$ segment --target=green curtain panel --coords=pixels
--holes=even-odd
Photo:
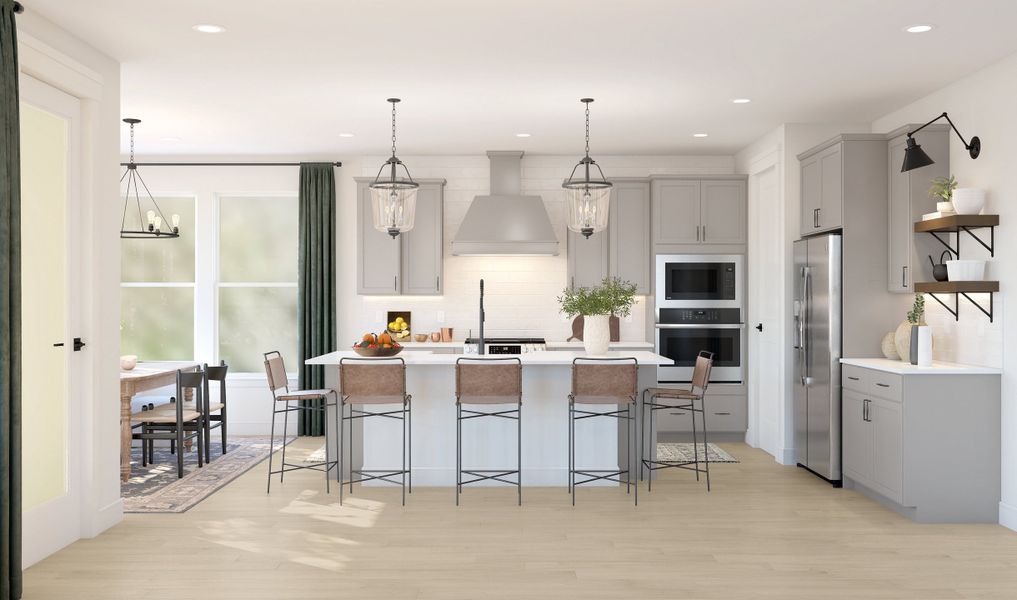
[[[0,512],[0,598],[20,599],[22,593],[21,540],[21,372],[20,195],[19,104],[16,26],[13,0],[0,0]]]
[[[299,210],[299,272],[298,287],[299,327],[299,389],[319,389],[325,387],[324,366],[305,366],[304,359],[336,351],[336,288],[335,263],[336,201],[334,168],[332,163],[302,163],[300,167]],[[325,434],[325,420],[323,412],[304,410],[299,413],[298,434],[319,436]],[[301,401],[304,407],[320,406],[321,401]]]

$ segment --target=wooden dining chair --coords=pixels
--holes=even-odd
[[[177,371],[176,380],[176,398],[184,398],[186,389],[194,392],[194,403],[188,408],[188,402],[174,401],[167,405],[149,410],[143,410],[132,415],[132,420],[142,424],[141,433],[136,434],[143,444],[148,443],[150,455],[153,441],[164,440],[174,442],[176,450],[178,478],[182,478],[184,474],[185,441],[196,439],[197,447],[198,468],[204,467],[204,453],[203,449],[204,427],[202,412],[196,408],[205,405],[205,394],[204,371],[190,372]]]
[[[205,461],[210,462],[210,435],[212,429],[219,428],[221,433],[221,449],[223,456],[227,451],[227,429],[226,378],[228,367],[224,361],[220,361],[220,365],[216,366],[203,365],[203,370],[205,374],[204,383],[204,405],[203,409],[204,441]],[[210,393],[210,384],[213,381],[217,382],[219,389],[217,400],[213,402]]]

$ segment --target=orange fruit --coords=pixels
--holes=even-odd
[[[376,342],[376,336],[372,333],[368,333],[363,336],[362,341],[369,343],[367,344],[372,344]]]
[[[389,333],[383,332],[378,336],[377,341],[379,344],[386,345],[390,345],[392,342],[392,338]]]

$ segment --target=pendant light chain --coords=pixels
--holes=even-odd
[[[590,109],[588,101],[586,104],[585,116],[586,118],[586,140],[585,151],[586,157],[589,157],[590,151],[589,141],[590,139]]]
[[[135,135],[134,127],[134,123],[130,123],[130,128],[129,126],[130,134],[130,154],[129,163],[134,165],[135,159],[135,149],[134,133]]]
[[[392,156],[395,158],[396,154],[396,102],[392,102]]]

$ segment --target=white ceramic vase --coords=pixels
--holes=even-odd
[[[985,190],[978,188],[958,188],[953,191],[952,198],[952,202],[957,213],[961,215],[975,215],[980,214],[984,206],[986,197]]]
[[[609,315],[584,315],[583,341],[586,354],[594,356],[605,355],[608,351],[610,339]]]
[[[932,366],[932,333],[931,328],[927,325],[917,326],[918,333],[917,338],[918,349],[917,350],[917,366],[922,367],[928,367]]]

